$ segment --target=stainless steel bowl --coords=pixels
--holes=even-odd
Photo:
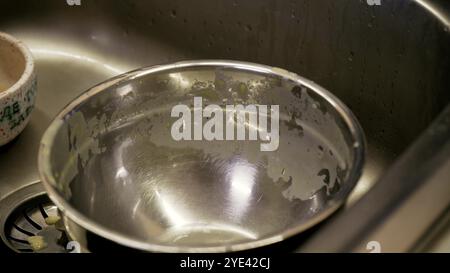
[[[214,60],[210,61],[189,61],[150,67],[125,74],[93,87],[69,104],[53,121],[42,139],[39,155],[39,172],[48,194],[65,216],[66,224],[70,234],[85,245],[85,230],[122,245],[147,251],[166,252],[220,252],[246,250],[278,242],[301,232],[326,218],[340,206],[356,184],[362,171],[365,143],[363,133],[356,119],[346,106],[330,93],[314,83],[282,69],[244,62]],[[224,141],[217,140],[175,141],[171,134],[171,127],[178,118],[170,116],[174,105],[184,104],[194,110],[193,97],[203,97],[203,106],[214,104],[221,106],[221,112],[225,112],[225,105],[279,105],[279,146],[275,151],[261,151],[260,146],[269,139]],[[237,123],[236,119],[225,119],[224,123]]]

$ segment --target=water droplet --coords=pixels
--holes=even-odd
[[[176,18],[177,14],[176,10],[172,10],[171,12],[171,16],[174,18]]]
[[[354,53],[353,51],[350,51],[350,57],[349,55],[348,59],[351,63],[353,61]]]
[[[317,154],[319,158],[323,158],[324,154],[324,149],[323,147],[319,145],[318,147]]]

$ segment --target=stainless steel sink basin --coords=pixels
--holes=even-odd
[[[173,1],[154,0],[150,1],[111,1],[107,0],[81,1],[81,5],[70,6],[63,0],[35,1],[3,1],[0,5],[0,30],[11,33],[27,43],[36,59],[38,76],[38,89],[37,104],[30,123],[21,136],[8,146],[0,148],[0,200],[17,189],[39,180],[36,165],[38,146],[42,133],[59,110],[72,99],[89,87],[110,77],[138,67],[187,59],[232,59],[266,64],[285,68],[313,80],[335,94],[356,114],[368,138],[368,157],[363,176],[348,202],[348,208],[368,191],[376,181],[436,117],[449,102],[450,41],[448,4],[443,1],[414,0],[409,1],[385,0],[379,6],[356,0],[240,1],[213,0]]]

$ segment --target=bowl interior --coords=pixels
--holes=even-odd
[[[74,211],[84,219],[71,219],[79,223],[86,220],[100,228],[140,242],[168,246],[205,247],[239,244],[300,231],[323,218],[323,214],[337,207],[354,186],[361,167],[358,156],[364,143],[355,136],[346,108],[325,91],[315,90],[294,76],[286,77],[265,67],[251,66],[236,67],[211,63],[207,65],[171,66],[134,72],[93,89],[68,106],[52,124],[44,137],[40,163],[44,179],[50,182],[57,199],[66,206],[65,211]],[[238,111],[232,112],[228,106],[256,106],[258,120],[255,140],[251,140],[251,131],[255,123],[251,122],[252,108],[244,108],[245,139],[238,140]],[[189,111],[189,118],[176,125],[182,115],[174,114],[174,107],[182,105]],[[208,121],[215,125],[208,129],[227,140],[205,140]],[[173,130],[190,134],[193,140],[175,140]],[[214,104],[217,112],[207,118],[204,110]],[[204,134],[202,139],[194,140],[198,126]],[[271,142],[276,149],[262,150],[262,145]],[[275,143],[276,134],[275,123],[279,124],[279,142]],[[234,128],[233,138],[227,138],[229,128]],[[261,128],[262,120],[266,120],[268,126]],[[279,121],[276,112],[274,106],[279,106]],[[196,120],[195,113],[204,113]]]
[[[0,33],[0,92],[5,91],[13,85],[19,80],[25,69],[26,60],[22,52],[13,41],[7,38]]]

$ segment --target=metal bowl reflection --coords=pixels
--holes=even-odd
[[[362,169],[365,142],[361,128],[351,112],[334,96],[319,86],[299,76],[281,69],[241,62],[220,61],[188,61],[137,70],[115,78],[92,88],[69,104],[54,120],[43,137],[39,155],[39,169],[42,180],[50,197],[65,215],[69,232],[80,235],[86,230],[125,246],[147,251],[170,252],[220,252],[250,249],[281,241],[306,229],[324,219],[341,205],[358,180]],[[239,137],[240,123],[245,133]],[[236,108],[237,104],[242,106],[241,112]]]

